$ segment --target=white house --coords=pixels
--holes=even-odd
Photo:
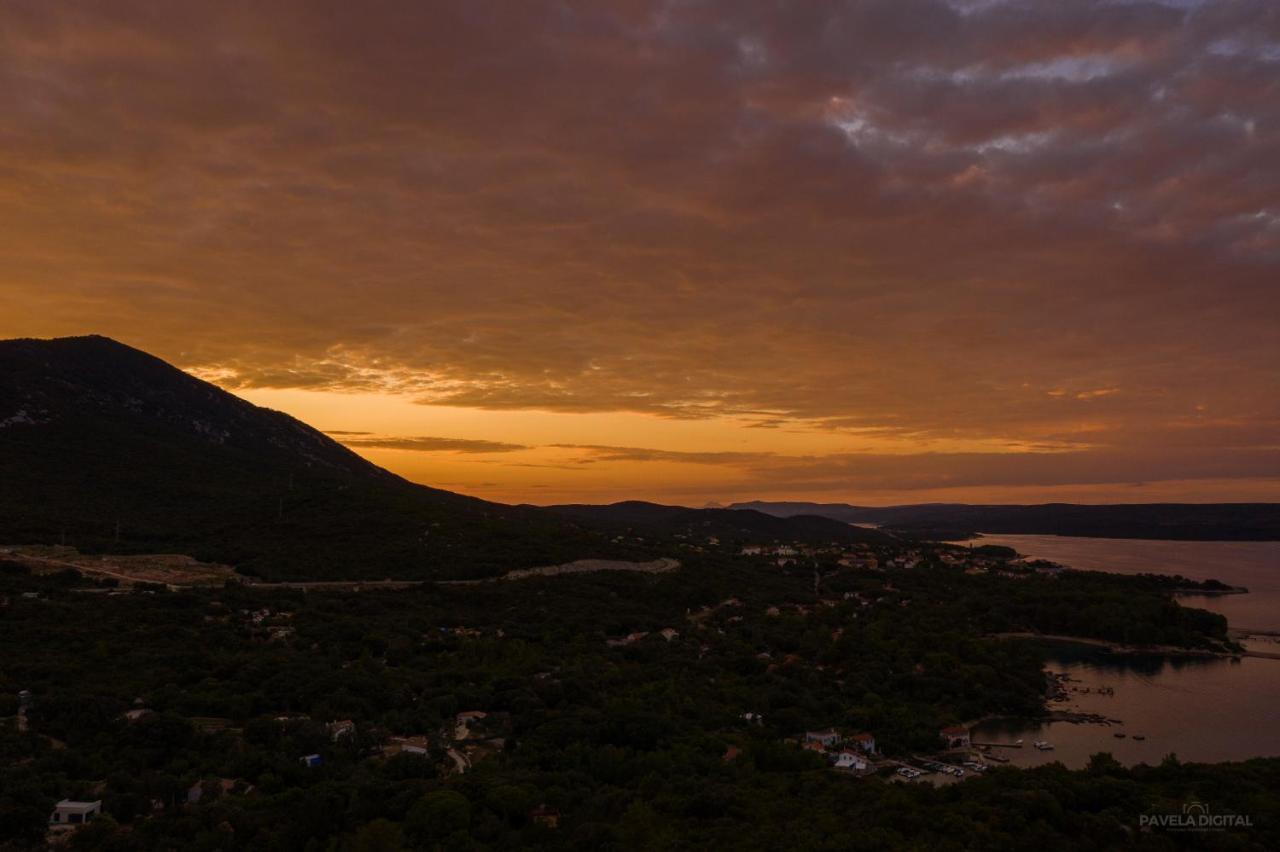
[[[79,825],[89,822],[101,813],[101,800],[96,800],[91,802],[67,800],[62,800],[57,803],[50,817],[49,822],[51,826]]]
[[[868,764],[864,757],[853,751],[847,749],[840,752],[835,756],[834,765],[835,769],[841,769],[855,771],[861,771],[867,769]]]
[[[335,742],[344,737],[353,735],[355,730],[355,723],[351,720],[337,720],[327,724],[326,728],[332,739]]]

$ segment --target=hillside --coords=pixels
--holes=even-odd
[[[814,541],[852,541],[867,534],[821,517],[782,519],[759,513],[649,506],[654,517],[639,521],[618,507],[560,507],[555,511],[529,506],[507,506],[411,483],[371,463],[311,427],[283,413],[260,408],[145,353],[101,336],[44,340],[0,340],[0,544],[63,544],[85,553],[174,553],[234,566],[240,573],[267,579],[467,579],[586,559],[648,559],[669,555],[674,537],[692,535]],[[619,540],[619,531],[633,527],[647,541]]]
[[[713,536],[723,542],[750,543],[773,541],[802,541],[814,543],[888,542],[891,537],[874,530],[850,526],[846,523],[815,515],[798,514],[781,517],[757,511],[716,508],[695,509],[636,501],[627,501],[608,505],[567,504],[545,507],[548,511],[595,526],[656,536],[678,536],[694,541],[703,541]]]
[[[314,429],[282,413],[257,407],[140,351],[103,337],[0,341],[0,543],[64,543],[86,552],[175,552],[236,566],[243,573],[272,578],[474,577],[582,558],[631,556],[625,548],[566,519],[533,510],[502,505],[412,484],[370,463]]]
[[[878,524],[890,530],[930,537],[959,537],[978,532],[1013,534],[1047,534],[1068,536],[1189,540],[1280,540],[1280,504],[1269,503],[1231,504],[1136,504],[1090,505],[1068,504],[1008,505],[929,504],[882,507],[864,507],[842,504],[755,501],[733,504],[733,509],[763,512],[780,517],[819,515],[848,523]]]

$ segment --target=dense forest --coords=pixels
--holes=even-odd
[[[1063,633],[1133,642],[1225,647],[1225,624],[1219,616],[1178,606],[1168,595],[1180,580],[1043,570],[1015,563],[978,572],[940,562],[941,548],[900,567],[852,569],[817,559],[790,564],[713,552],[689,556],[681,571],[659,575],[585,575],[391,591],[305,592],[244,587],[174,590],[96,586],[72,573],[36,576],[16,564],[0,569],[0,718],[0,848],[39,848],[52,805],[62,798],[102,800],[105,816],[71,836],[74,847],[101,849],[344,849],[564,847],[590,849],[739,848],[1105,848],[1132,842],[1167,849],[1171,835],[1138,832],[1138,815],[1201,795],[1254,818],[1255,828],[1231,838],[1238,848],[1273,848],[1279,760],[1209,767],[1178,764],[1124,769],[1102,755],[1086,771],[1001,769],[945,788],[839,775],[791,740],[823,726],[871,733],[886,756],[937,749],[939,728],[993,714],[1034,715],[1043,711],[1046,681],[1036,644],[991,637],[1006,630]]]

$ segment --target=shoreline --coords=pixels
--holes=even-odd
[[[1042,634],[1030,632],[1007,632],[990,634],[986,638],[1005,639],[1020,639],[1058,642],[1096,647],[1118,656],[1150,654],[1165,656],[1210,657],[1233,659],[1244,657],[1280,660],[1280,653],[1273,653],[1245,650],[1237,651],[1217,651],[1200,648],[1187,648],[1165,645],[1132,646],[1099,639],[1052,634]]]

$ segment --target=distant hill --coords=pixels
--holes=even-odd
[[[1280,540],[1280,504],[1266,503],[1210,504],[1130,504],[1096,505],[1064,504],[1008,505],[928,504],[884,507],[862,507],[845,504],[755,501],[732,504],[733,509],[762,512],[780,517],[817,515],[849,523],[875,524],[892,531],[936,538],[959,538],[977,532],[1013,534],[1048,534],[1068,536],[1189,540]]]
[[[606,505],[573,504],[548,506],[546,510],[593,526],[664,537],[681,536],[695,543],[713,537],[723,542],[754,543],[773,541],[800,541],[817,544],[824,543],[887,542],[892,538],[878,531],[856,527],[825,517],[799,514],[782,517],[758,511],[711,508],[696,509],[635,501],[629,501]]]
[[[86,552],[176,552],[237,566],[243,572],[274,578],[473,577],[591,557],[625,557],[633,554],[605,536],[552,513],[503,505],[412,484],[368,462],[316,430],[282,413],[257,407],[142,352],[101,336],[63,339],[0,341],[0,543],[66,543]]]

